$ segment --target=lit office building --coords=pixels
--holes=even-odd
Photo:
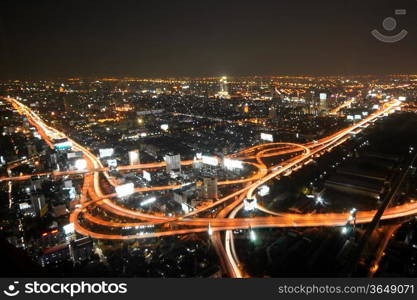
[[[166,163],[166,170],[168,173],[171,172],[177,172],[181,171],[181,159],[179,154],[168,154],[166,155],[165,155],[164,159]]]
[[[201,188],[202,194],[202,198],[207,199],[217,199],[218,195],[217,177],[206,177],[203,179],[203,183]]]

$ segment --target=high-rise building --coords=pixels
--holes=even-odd
[[[36,193],[37,193],[41,192],[42,188],[42,186],[43,182],[45,181],[40,179],[30,180],[31,186],[31,190]]]
[[[325,93],[320,93],[320,102],[319,106],[321,111],[326,111],[328,107],[327,102],[327,94]]]
[[[203,179],[203,183],[201,188],[202,194],[202,198],[207,199],[217,199],[218,195],[217,177],[206,177],[204,178]]]
[[[224,93],[228,93],[227,78],[228,77],[223,76],[220,80],[220,92]]]
[[[48,207],[46,203],[44,195],[40,194],[32,194],[31,196],[31,200],[33,208],[35,212],[38,216],[42,217],[47,213],[48,209]]]
[[[229,93],[228,90],[228,85],[227,78],[228,77],[225,76],[221,77],[219,84],[220,85],[220,89],[216,96],[221,99],[229,99],[231,98]]]
[[[307,114],[315,114],[315,92],[313,91],[311,91],[305,95],[305,104],[304,113]]]
[[[128,152],[129,158],[129,165],[135,165],[140,164],[140,155],[139,150],[133,150]]]
[[[166,170],[168,173],[173,171],[176,172],[181,171],[181,161],[180,154],[168,154],[166,155],[165,155],[164,159],[166,163]]]

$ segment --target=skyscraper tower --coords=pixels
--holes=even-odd
[[[227,77],[226,76],[222,76],[224,77],[221,77],[220,82],[220,93],[228,93]]]
[[[228,85],[227,78],[228,77],[224,76],[220,78],[220,83],[219,81],[220,88],[219,92],[215,95],[220,99],[229,99],[231,98],[228,91]]]

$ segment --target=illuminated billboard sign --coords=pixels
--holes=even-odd
[[[81,170],[83,170],[87,168],[87,161],[84,159],[79,159],[75,161],[75,165],[74,163],[76,169],[80,171]]]
[[[261,133],[261,139],[265,141],[273,142],[273,136],[271,134]]]
[[[103,149],[99,149],[99,152],[100,158],[111,157],[114,153],[114,149],[112,148],[107,148]]]
[[[72,143],[69,141],[64,141],[66,142],[55,143],[54,145],[55,149],[60,150],[66,150],[71,148],[72,147]]]
[[[217,158],[216,157],[208,156],[204,156],[203,154],[202,158],[202,162],[205,164],[213,166],[217,166],[219,163]]]
[[[117,195],[120,198],[125,197],[134,193],[134,184],[132,183],[128,183],[126,184],[120,185],[115,188]]]
[[[74,228],[74,223],[70,223],[64,226],[63,227],[64,233],[67,235],[74,233],[75,229]]]
[[[243,168],[243,164],[242,161],[236,160],[225,158],[224,161],[224,166],[229,169],[241,169]]]
[[[264,196],[268,195],[270,191],[270,190],[269,186],[266,185],[262,185],[264,186],[259,187],[258,194],[263,197]]]
[[[143,178],[148,181],[150,182],[151,180],[151,174],[148,172],[144,170],[143,173]]]

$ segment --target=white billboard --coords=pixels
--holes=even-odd
[[[224,166],[229,169],[241,169],[243,168],[243,164],[242,161],[230,159],[229,158],[225,158],[223,164],[224,162]]]
[[[163,130],[166,131],[169,129],[169,125],[167,124],[163,124],[159,127]]]
[[[83,170],[87,168],[87,161],[84,159],[78,159],[77,161],[76,159],[74,166],[75,164],[75,168],[79,171]]]
[[[151,174],[148,172],[144,170],[143,173],[143,178],[148,181],[150,182],[151,180]]]
[[[126,184],[120,185],[115,188],[117,195],[120,198],[130,195],[134,193],[134,184],[132,183],[128,183]]]
[[[31,206],[27,203],[19,203],[19,208],[20,210],[24,210],[30,208]]]
[[[74,223],[70,223],[64,226],[63,227],[64,233],[67,235],[74,233],[75,229],[74,228]]]
[[[129,160],[129,164],[131,165],[135,165],[140,164],[139,151],[137,150],[133,150],[128,152]]]
[[[273,142],[273,136],[271,134],[261,133],[261,139],[266,141]]]
[[[320,99],[321,100],[327,100],[327,94],[325,93],[320,93],[320,97],[319,95]]]
[[[213,166],[217,166],[219,163],[218,159],[216,157],[208,156],[204,156],[203,154],[202,158],[202,162],[205,164]]]
[[[80,158],[84,155],[83,154],[80,150],[79,152],[73,152],[67,153],[67,158],[69,159],[76,158]]]
[[[114,153],[114,149],[112,148],[107,148],[103,149],[99,149],[99,152],[100,158],[111,157]]]

